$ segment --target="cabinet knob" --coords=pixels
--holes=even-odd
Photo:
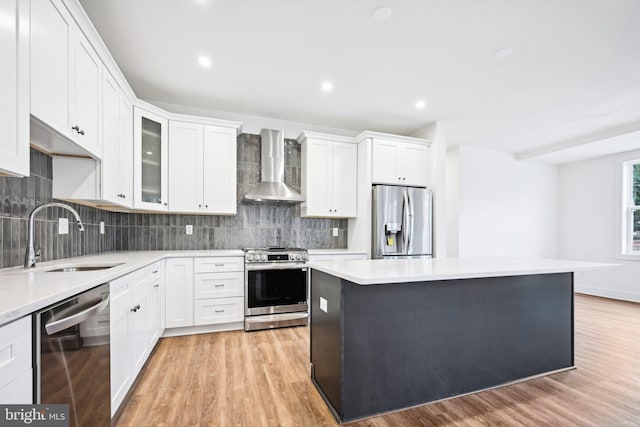
[[[208,205],[205,205],[205,208],[208,208]]]
[[[77,132],[78,134],[80,130],[80,129],[78,125],[76,125],[71,128],[71,129]]]
[[[401,178],[403,179],[404,182],[406,179],[406,177]]]
[[[84,130],[80,129],[78,133],[81,135],[84,135],[85,134]]]
[[[198,207],[201,208],[202,206],[203,205],[199,204]]]
[[[141,306],[139,304],[135,306],[130,310],[133,312],[138,312],[136,311],[140,310]]]
[[[165,203],[162,204],[165,206],[169,205],[165,202]]]

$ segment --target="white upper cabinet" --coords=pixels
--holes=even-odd
[[[31,3],[31,114],[61,135],[72,141],[93,157],[101,158],[101,151],[99,133],[99,122],[102,64],[97,54],[75,23],[61,0],[39,0]]]
[[[373,138],[372,173],[372,182],[375,184],[384,184],[403,185],[421,187],[427,187],[427,155],[428,145],[421,143],[416,143],[404,141],[397,141],[379,138]]]
[[[306,200],[302,205],[302,216],[309,217],[355,217],[357,209],[357,145],[351,142],[351,138],[305,132],[299,138],[302,143],[302,192]]]
[[[236,184],[237,128],[206,125],[196,123],[171,120],[169,127],[169,211],[174,212],[185,212],[227,214],[235,214],[237,209],[236,198]]]
[[[124,207],[131,207],[133,202],[131,177],[133,146],[133,133],[132,128],[133,116],[131,104],[123,94],[112,76],[105,70],[103,75],[102,100],[102,140],[103,152],[101,164],[102,176],[102,199]]]
[[[133,133],[132,129],[133,117],[132,106],[111,75],[105,70],[102,83],[101,130],[102,160],[97,160],[72,156],[63,156],[59,155],[53,157],[53,170],[55,178],[53,186],[53,194],[55,198],[79,202],[96,202],[100,204],[116,205],[126,208],[131,208],[133,203],[132,190],[132,177]]]
[[[134,208],[143,210],[168,211],[168,150],[168,120],[160,115],[134,106]]]
[[[31,6],[31,114],[70,139],[73,133],[68,126],[70,121],[69,108],[69,81],[71,60],[70,56],[73,22],[72,18],[60,0],[35,0]]]
[[[203,125],[184,122],[171,121],[169,127],[169,209],[173,212],[193,212],[202,210],[202,198],[203,172],[202,168],[203,134]]]
[[[208,213],[229,214],[236,214],[237,210],[237,132],[236,128],[230,128],[215,126],[205,126],[204,131],[203,162],[203,211]]]
[[[102,82],[102,62],[85,37],[75,26],[71,56],[72,62],[70,69],[70,105],[71,129],[78,144],[99,159],[102,155],[100,147],[99,129],[100,97],[100,89]]]
[[[133,207],[133,109],[132,102],[120,91],[118,109],[118,168],[117,177],[118,181],[117,198],[115,202],[127,207]]]
[[[0,139],[0,173],[22,176],[28,176],[30,172],[29,157],[29,25],[29,10],[30,0],[0,0],[0,17],[2,17],[2,36],[0,40],[0,55],[3,61],[0,72],[0,127],[3,133]]]

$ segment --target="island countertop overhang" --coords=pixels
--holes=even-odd
[[[507,257],[470,257],[468,258],[430,258],[332,261],[309,262],[309,267],[360,285],[366,285],[434,281],[527,275],[561,273],[619,267],[619,264],[602,263],[555,259]]]

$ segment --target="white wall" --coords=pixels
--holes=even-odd
[[[618,251],[617,235],[620,210],[620,201],[618,197],[620,178],[618,171],[619,159],[632,157],[640,158],[640,150],[619,155],[615,155],[563,165],[559,169],[558,183],[559,187],[558,225],[559,233],[559,258],[622,264],[620,268],[578,273],[574,276],[576,291],[591,294],[640,302],[640,261],[620,259],[616,258]]]
[[[557,257],[557,167],[533,163],[518,162],[512,153],[465,146],[449,148],[448,158],[450,170],[447,176],[448,199],[453,198],[448,202],[449,236],[449,256],[494,256]]]

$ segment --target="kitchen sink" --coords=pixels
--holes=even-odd
[[[121,262],[116,264],[102,265],[87,265],[69,266],[57,268],[55,269],[47,270],[47,272],[75,272],[92,271],[108,269],[122,264]]]

